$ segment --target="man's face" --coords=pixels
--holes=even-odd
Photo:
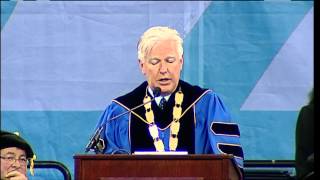
[[[11,147],[7,148],[1,149],[1,156],[0,160],[1,172],[1,179],[5,179],[6,176],[8,176],[8,172],[10,177],[26,177],[27,163],[27,162],[23,160],[26,160],[26,155],[25,151],[19,148],[13,147]]]
[[[145,58],[145,60],[140,61],[140,67],[143,74],[145,75],[149,85],[152,88],[157,87],[161,88],[162,95],[170,94],[175,90],[178,84],[180,77],[180,73],[182,69],[183,62],[183,58],[179,56],[177,45],[176,41],[168,39],[169,40],[162,40],[158,42],[154,45],[149,53]]]

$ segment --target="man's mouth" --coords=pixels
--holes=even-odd
[[[160,84],[165,83],[167,83],[172,79],[168,78],[162,78],[158,80],[160,83]]]

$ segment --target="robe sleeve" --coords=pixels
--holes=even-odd
[[[105,147],[102,153],[109,154],[126,153],[130,153],[129,130],[129,123],[130,113],[122,115],[122,116],[115,118],[118,115],[127,111],[125,108],[114,102],[112,102],[106,109],[101,116],[99,122],[96,127],[96,129],[100,127],[100,126],[104,126],[103,130],[101,133],[100,137],[103,141],[105,145]]]
[[[230,114],[227,108],[217,94],[211,91],[210,91],[200,99],[196,106],[196,137],[196,141],[198,138],[198,143],[195,144],[201,146],[198,149],[198,153],[228,154],[232,154],[236,163],[240,169],[243,169],[243,159],[244,157],[242,147],[240,143],[240,133],[239,129],[238,124],[232,121]]]

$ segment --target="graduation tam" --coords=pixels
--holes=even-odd
[[[32,158],[34,154],[34,153],[30,145],[21,137],[13,133],[8,132],[4,131],[0,131],[0,149],[2,149],[12,147],[16,147],[21,149],[25,151],[27,156],[27,158]]]
[[[36,157],[31,147],[28,143],[26,143],[28,142],[18,135],[14,133],[3,131],[1,129],[0,134],[0,150],[7,148],[14,147],[16,147],[25,151],[27,158],[30,159],[30,169],[32,176],[33,174],[33,170],[34,162],[33,162]]]

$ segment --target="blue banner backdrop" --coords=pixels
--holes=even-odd
[[[294,159],[294,136],[297,113],[308,100],[307,94],[313,86],[313,1],[185,1],[55,1],[1,1],[1,129],[9,131],[17,131],[32,144],[39,160],[55,160],[66,164],[73,174],[74,169],[73,154],[84,153],[84,149],[102,112],[111,99],[129,91],[144,80],[138,67],[136,45],[141,34],[150,26],[161,25],[175,28],[184,36],[185,60],[182,78],[187,81],[208,88],[214,89],[222,98],[231,111],[233,119],[240,124],[241,138],[246,159]],[[30,179],[61,179],[61,174],[54,172],[36,170],[36,176]]]

